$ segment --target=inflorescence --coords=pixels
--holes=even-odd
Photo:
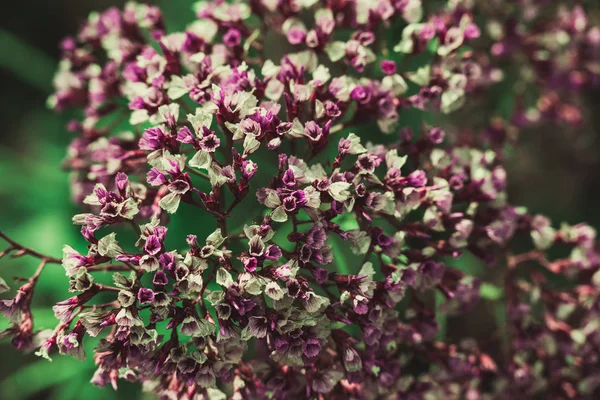
[[[508,202],[503,150],[507,131],[548,121],[583,124],[577,97],[580,88],[599,83],[600,28],[591,25],[582,6],[554,6],[545,1],[450,0],[436,9],[417,0],[255,0],[247,2],[198,2],[195,21],[183,32],[168,33],[158,7],[137,4],[92,14],[76,36],[65,39],[50,107],[82,109],[82,118],[67,125],[75,136],[64,163],[72,173],[73,199],[87,211],[72,217],[88,244],[87,250],[64,247],[62,261],[39,253],[0,234],[9,246],[1,255],[38,257],[41,266],[0,309],[13,323],[0,337],[48,359],[55,352],[83,358],[85,336],[101,338],[94,352],[96,385],[117,387],[118,379],[137,381],[163,399],[451,399],[584,398],[600,391],[600,257],[594,229],[584,224],[554,228],[550,220]],[[441,336],[443,315],[464,315],[483,301],[496,302],[506,315],[497,352],[468,336],[453,338]],[[452,112],[486,107],[488,89],[510,74],[517,75],[513,120],[488,122],[481,137],[466,138],[459,133],[469,121],[452,122]],[[53,331],[35,331],[30,306],[36,283],[46,265],[63,265],[74,296],[53,306],[59,322]],[[178,249],[166,246],[169,223],[182,208],[196,209],[197,223],[216,227],[208,237],[186,236]],[[500,272],[502,284],[497,287],[465,271],[457,258],[471,253]],[[416,110],[424,119],[445,121],[406,127],[402,117]],[[118,238],[125,228],[135,233],[135,244]],[[112,285],[99,283],[105,275],[112,275]],[[0,278],[0,290],[10,290]]]

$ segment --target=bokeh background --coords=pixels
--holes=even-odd
[[[69,112],[58,116],[45,107],[59,54],[57,44],[61,38],[76,31],[80,23],[91,11],[124,4],[124,1],[93,0],[22,0],[13,2],[0,13],[0,218],[0,228],[16,240],[47,254],[60,257],[63,244],[68,243],[76,247],[85,248],[78,229],[71,224],[71,217],[77,211],[70,201],[68,173],[60,167],[72,135],[63,128],[70,117]],[[511,152],[508,165],[511,201],[550,216],[555,223],[562,221],[576,223],[585,220],[596,228],[600,228],[600,100],[600,91],[584,93],[588,124],[580,129],[565,129],[556,125],[522,132],[520,147]],[[89,357],[84,363],[67,357],[56,357],[52,363],[30,354],[25,356],[3,342],[0,346],[0,399],[130,399],[151,398],[139,392],[138,386],[121,383],[120,390],[115,393],[109,388],[99,389],[88,383],[94,371],[93,359]],[[53,328],[56,322],[49,305],[68,296],[66,279],[62,269],[47,268],[36,292],[34,311],[38,327]],[[150,2],[162,7],[169,31],[182,29],[193,19],[192,0],[165,0]],[[19,259],[15,261],[0,260],[0,274],[8,283],[12,276],[30,276],[36,265],[34,260]],[[90,355],[95,342],[89,341],[85,344]],[[0,318],[0,329],[6,328],[6,322]],[[449,321],[449,333],[455,329]]]

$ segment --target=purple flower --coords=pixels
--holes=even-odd
[[[10,300],[0,300],[0,310],[12,323],[0,336],[12,339],[13,345],[46,356],[53,350],[83,358],[83,337],[98,335],[109,326],[93,353],[97,369],[92,381],[100,387],[123,378],[152,387],[159,398],[440,398],[593,397],[597,392],[600,337],[597,333],[599,257],[595,229],[585,224],[555,228],[549,220],[510,203],[509,150],[521,129],[547,122],[581,126],[584,116],[579,92],[600,82],[596,68],[600,34],[583,6],[548,7],[531,1],[512,7],[463,3],[456,7],[423,6],[419,0],[322,2],[315,7],[293,1],[199,2],[195,20],[182,32],[169,32],[157,7],[134,3],[96,14],[60,46],[61,60],[49,103],[54,109],[77,108],[81,117],[67,125],[74,136],[65,165],[72,172],[74,200],[86,210],[73,218],[87,243],[87,254],[65,245],[61,261],[22,246],[0,234],[8,244],[0,256],[38,257],[43,263]],[[49,335],[34,332],[30,302],[46,264],[62,264],[77,295],[52,307],[59,322]],[[493,335],[465,338],[459,325],[443,325],[447,315],[458,315],[463,326],[476,322],[492,333],[498,324],[479,320],[477,304],[508,310],[503,345],[510,356],[493,359],[483,351],[498,344]],[[510,120],[489,119],[489,88],[506,79],[529,96],[500,99]],[[167,237],[167,227],[181,225],[182,210],[196,231]],[[269,48],[289,43],[281,58]],[[469,118],[451,115],[464,104]],[[489,274],[477,266],[477,258],[491,265]],[[477,26],[474,21],[489,21],[488,30]],[[431,126],[424,121],[444,121],[444,127]],[[122,129],[121,112],[131,127]],[[0,292],[9,289],[0,279]]]
[[[239,45],[241,41],[241,36],[240,32],[236,29],[229,29],[225,34],[223,38],[223,42],[228,46],[233,47]]]
[[[387,75],[392,75],[392,74],[396,73],[396,63],[392,61],[387,60],[383,60],[382,62],[381,60],[381,68],[383,72]]]
[[[138,292],[137,296],[140,303],[141,304],[145,304],[152,303],[154,300],[155,296],[154,292],[150,289],[145,288],[141,288]]]

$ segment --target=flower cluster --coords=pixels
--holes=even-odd
[[[533,104],[527,104],[527,93],[524,89],[517,99],[515,122],[519,125],[536,123],[542,119],[574,125],[581,124],[583,115],[572,93],[585,86],[599,85],[598,56],[600,49],[600,27],[590,25],[585,11],[579,4],[569,8],[562,5],[545,9],[548,5],[541,1],[524,1],[523,8],[524,20],[518,24],[510,22],[512,18],[502,15],[489,20],[487,29],[491,38],[494,42],[490,50],[492,58],[500,60],[518,57],[524,59],[526,63],[519,69],[517,83],[524,86],[533,85],[536,91],[537,99]],[[515,13],[515,10],[504,10],[504,12]]]
[[[581,128],[586,111],[580,95],[584,88],[600,86],[600,27],[592,23],[592,17],[581,4],[566,4],[541,0],[522,0],[509,3],[500,1],[463,1],[455,2],[455,13],[467,10],[471,13],[486,15],[485,24],[482,28],[484,38],[480,44],[490,50],[485,55],[481,53],[475,55],[482,73],[477,85],[486,87],[495,82],[503,81],[507,89],[516,91],[510,105],[496,106],[496,113],[507,121],[486,121],[486,140],[497,146],[514,136],[519,129],[535,127],[545,124],[559,124],[564,127]],[[480,100],[486,101],[484,91]]]
[[[492,19],[487,28],[495,41],[490,54],[476,48],[483,29],[475,23],[480,4],[451,0],[441,9],[425,11],[420,0],[293,1],[264,0],[248,2],[209,1],[196,4],[197,19],[184,32],[168,33],[157,7],[130,3],[123,8],[92,14],[77,36],[62,41],[63,56],[49,105],[58,110],[69,107],[84,109],[83,118],[67,126],[75,135],[65,162],[73,172],[73,198],[88,211],[72,217],[88,244],[86,252],[65,245],[62,261],[45,256],[8,239],[7,255],[39,257],[41,266],[12,299],[0,301],[0,309],[13,323],[0,337],[11,337],[14,345],[48,358],[56,351],[83,359],[83,338],[100,337],[94,356],[97,367],[92,383],[117,388],[118,380],[138,381],[164,399],[281,399],[285,398],[420,399],[476,399],[536,397],[581,398],[600,393],[600,255],[593,228],[583,224],[555,229],[549,220],[508,202],[504,161],[493,149],[468,144],[437,126],[403,124],[403,118],[412,112],[451,113],[501,77],[486,60],[504,57],[515,65],[525,53],[545,98],[566,76],[580,83],[596,80],[598,28],[589,27],[580,7],[559,11],[559,22],[535,35],[508,19],[504,28]],[[63,264],[74,296],[53,306],[59,323],[53,331],[34,332],[29,304],[36,283],[46,264]],[[477,338],[446,336],[444,324],[448,315],[466,316],[487,300],[506,307],[506,320],[498,326],[503,348],[495,351]],[[191,232],[177,249],[168,245],[179,232],[167,229],[181,209],[195,210],[201,224],[216,224],[206,239]],[[487,282],[461,265],[469,254],[498,270],[499,282]],[[543,2],[528,1],[523,24],[538,32],[534,21]],[[135,232],[135,243],[123,240],[125,228]],[[509,250],[517,243],[531,248],[516,254]],[[113,285],[98,283],[111,273]]]

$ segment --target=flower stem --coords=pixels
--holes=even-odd
[[[10,244],[9,248],[4,252],[0,254],[4,255],[13,251],[18,251],[12,257],[19,257],[26,254],[44,260],[48,263],[58,264],[62,264],[61,260],[53,257],[42,254],[36,251],[26,247],[16,242],[11,239],[4,233],[0,230],[0,237]]]

